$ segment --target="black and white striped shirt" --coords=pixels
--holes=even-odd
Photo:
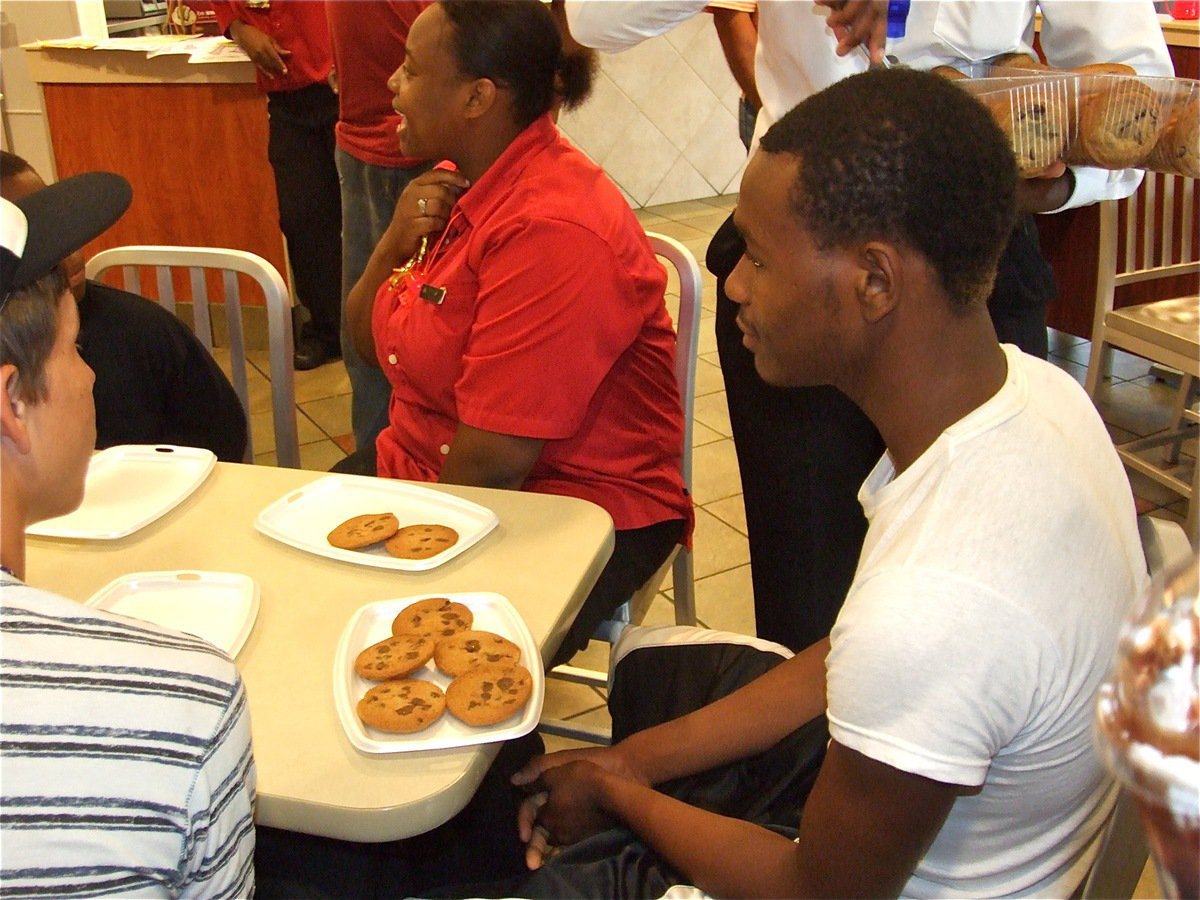
[[[131,619],[87,608],[4,576],[0,588],[0,897],[244,897],[253,894],[255,768],[251,750],[248,708],[242,680],[230,659],[202,640]]]

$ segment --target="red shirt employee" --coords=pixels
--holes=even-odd
[[[324,3],[301,0],[257,0],[253,2],[211,2],[222,31],[237,42],[255,64],[258,87],[267,95],[268,130],[268,159],[273,169],[281,230],[286,240],[296,296],[310,314],[297,333],[294,361],[296,369],[310,369],[341,355],[341,199],[334,153],[334,130],[338,117],[338,99],[328,80],[333,63]]]
[[[405,117],[398,132],[401,152],[453,162],[416,178],[401,196],[393,220],[348,300],[348,319],[364,356],[373,352],[393,387],[388,425],[377,440],[377,472],[392,477],[527,489],[587,498],[611,512],[617,531],[617,549],[559,651],[558,662],[586,643],[596,625],[632,594],[689,532],[693,512],[680,473],[683,417],[673,373],[674,334],[664,300],[665,275],[631,209],[606,175],[560,135],[548,112],[559,96],[568,107],[586,95],[592,71],[577,59],[559,72],[560,38],[552,17],[543,4],[436,4],[421,14],[410,31],[405,63],[391,80],[395,109]]]

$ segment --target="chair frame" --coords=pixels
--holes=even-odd
[[[703,286],[700,268],[693,254],[678,240],[653,232],[646,233],[654,253],[671,264],[678,274],[680,300],[676,328],[675,373],[684,419],[681,471],[685,488],[690,496],[692,487],[692,450],[696,371]],[[695,606],[693,556],[690,549],[679,544],[656,573],[606,621],[598,627],[593,639],[614,643],[626,626],[640,620],[656,594],[669,567],[672,571],[675,624],[697,625]],[[609,729],[592,728],[558,719],[542,719],[538,729],[544,733],[590,742],[607,744],[612,740]],[[609,673],[563,664],[552,669],[550,674],[565,681],[599,687],[607,686]]]
[[[142,295],[141,268],[154,268],[159,303],[177,315],[173,270],[188,269],[194,320],[193,330],[208,352],[213,352],[213,331],[206,271],[221,271],[234,387],[246,415],[248,439],[245,462],[254,462],[254,450],[250,427],[250,409],[246,365],[246,353],[238,272],[254,280],[264,294],[270,340],[270,374],[276,454],[279,466],[300,468],[295,402],[294,371],[292,367],[292,307],[290,295],[278,271],[268,261],[252,253],[233,249],[148,245],[131,245],[104,250],[86,262],[87,278],[98,278],[111,269],[121,268],[124,289]]]
[[[1158,304],[1150,303],[1114,310],[1115,288],[1128,284],[1200,272],[1200,261],[1192,251],[1196,214],[1196,179],[1162,175],[1161,183],[1149,172],[1140,188],[1128,199],[1099,203],[1099,263],[1090,355],[1084,389],[1095,403],[1104,372],[1108,372],[1111,346],[1120,348],[1180,373],[1180,385],[1173,406],[1171,422],[1167,430],[1115,445],[1124,466],[1157,481],[1189,501],[1186,531],[1194,545],[1197,541],[1197,514],[1200,507],[1200,463],[1192,467],[1191,481],[1184,480],[1179,455],[1182,442],[1193,433],[1200,418],[1194,408],[1200,382],[1200,361],[1193,347],[1168,347],[1155,342],[1137,316]],[[1166,447],[1158,463],[1144,454],[1162,447]],[[1181,214],[1176,228],[1176,211]],[[1123,228],[1120,212],[1124,210]]]

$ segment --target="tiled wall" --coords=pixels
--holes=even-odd
[[[618,54],[601,54],[601,70],[594,92],[582,108],[562,114],[559,128],[611,176],[635,208],[719,195],[737,191],[747,154],[738,138],[737,112],[739,92],[724,59],[710,15],[700,14],[677,26],[673,31]]]

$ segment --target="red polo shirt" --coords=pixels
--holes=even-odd
[[[257,28],[273,38],[283,48],[292,53],[284,59],[289,72],[286,76],[269,78],[256,68],[257,83],[262,92],[271,92],[296,90],[327,79],[332,65],[332,57],[324,3],[311,0],[271,0],[267,8],[255,8],[244,2],[229,2],[214,0],[211,4],[222,32],[227,34],[232,23],[240,20]]]
[[[408,33],[413,21],[432,0],[331,0],[325,4],[334,62],[339,84],[339,120],[336,127],[337,145],[352,156],[370,165],[389,167],[410,167],[420,162],[399,153],[396,130],[401,118],[392,107],[392,93],[386,83],[403,61]]]
[[[417,274],[395,287],[385,280],[373,306],[373,330],[380,364],[393,386],[388,426],[377,439],[379,474],[435,482],[460,422],[488,431],[546,440],[544,449],[523,487],[528,490],[579,497],[605,507],[621,531],[679,518],[691,523],[692,507],[681,478],[682,410],[673,373],[675,331],[664,303],[665,275],[630,207],[604,173],[562,137],[547,114],[529,126],[459,200],[446,235]],[[440,305],[418,296],[421,283],[446,290]]]

